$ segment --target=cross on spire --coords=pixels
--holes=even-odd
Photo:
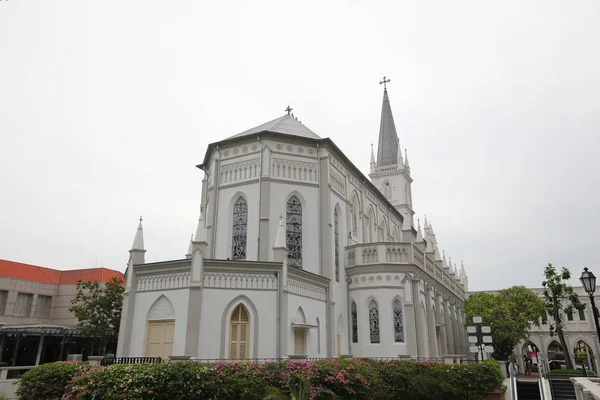
[[[379,84],[383,84],[384,86],[384,90],[387,90],[387,82],[388,84],[391,80],[385,76],[384,76],[382,81],[379,82]]]
[[[288,105],[286,109],[284,110],[286,111],[289,116],[290,114],[293,109],[294,108],[292,108]]]

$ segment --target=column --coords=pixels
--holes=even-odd
[[[435,292],[436,304],[436,313],[439,318],[440,325],[440,340],[441,346],[439,349],[439,356],[441,357],[448,354],[447,346],[446,329],[445,321],[443,317],[442,312],[443,305],[442,296],[441,292],[437,291]],[[438,319],[436,318],[436,324]]]
[[[417,337],[417,357],[426,357],[427,338],[426,338],[427,332],[422,332],[422,327],[421,323],[426,316],[423,313],[420,300],[420,277],[416,276],[415,277],[412,282],[413,294],[413,303],[415,310],[415,325]]]
[[[454,354],[462,354],[461,348],[461,344],[459,326],[459,319],[457,311],[456,304],[455,300],[451,300],[451,311],[453,318],[452,317],[453,323],[453,331],[454,347],[455,351]]]
[[[429,347],[429,357],[439,357],[439,353],[437,343],[435,316],[432,308],[431,301],[431,297],[433,290],[432,286],[426,284],[425,297],[425,303],[427,314],[428,339]]]
[[[444,296],[444,315],[446,327],[447,345],[447,354],[455,355],[454,342],[453,325],[451,320],[450,315],[451,310],[449,302],[449,297]]]
[[[36,366],[40,364],[42,351],[43,349],[44,338],[44,334],[41,334],[40,336],[40,340],[39,340],[36,358],[35,364]]]

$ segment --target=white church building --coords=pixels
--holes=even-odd
[[[412,178],[408,158],[402,154],[386,89],[384,90],[377,156],[371,151],[370,180],[355,166],[330,138],[322,138],[298,121],[289,108],[284,116],[209,145],[200,168],[204,173],[200,213],[197,230],[185,258],[146,263],[141,219],[130,254],[117,353],[117,357],[161,356],[188,356],[194,359],[234,359],[328,357],[436,357],[456,360],[467,355],[463,308],[468,283],[464,268],[459,268],[440,253],[433,227],[425,218],[423,229],[415,220],[411,189]]]

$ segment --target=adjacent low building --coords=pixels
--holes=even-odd
[[[81,353],[85,344],[77,334],[78,319],[68,310],[76,294],[78,280],[107,282],[113,278],[124,278],[121,272],[104,268],[95,268],[63,271],[0,259],[0,361],[10,366],[33,365],[49,361],[64,360],[69,353]]]

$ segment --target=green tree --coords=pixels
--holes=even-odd
[[[465,314],[468,321],[472,321],[472,316],[481,316],[484,324],[489,325],[492,330],[491,334],[493,342],[494,351],[492,357],[497,360],[508,361],[515,347],[520,341],[528,338],[531,325],[539,325],[539,319],[544,312],[544,302],[532,291],[522,286],[515,286],[502,290],[497,294],[492,294],[485,292],[480,292],[470,295],[464,306]]]
[[[111,280],[105,283],[95,281],[85,282],[80,280],[77,284],[77,293],[75,297],[71,302],[72,306],[69,310],[78,320],[82,334],[91,337],[100,342],[100,349],[105,352],[107,344],[116,342],[119,333],[124,287],[124,281],[114,276]]]
[[[554,320],[554,324],[551,328],[551,335],[557,334],[564,354],[565,363],[567,369],[573,369],[572,361],[570,357],[570,353],[564,337],[563,327],[564,327],[561,315],[561,311],[567,313],[572,313],[574,309],[581,310],[585,309],[585,304],[581,303],[577,295],[573,290],[572,286],[567,283],[571,277],[570,271],[564,267],[559,272],[550,262],[544,271],[545,280],[541,283],[544,289],[543,293],[545,300],[545,307]]]

